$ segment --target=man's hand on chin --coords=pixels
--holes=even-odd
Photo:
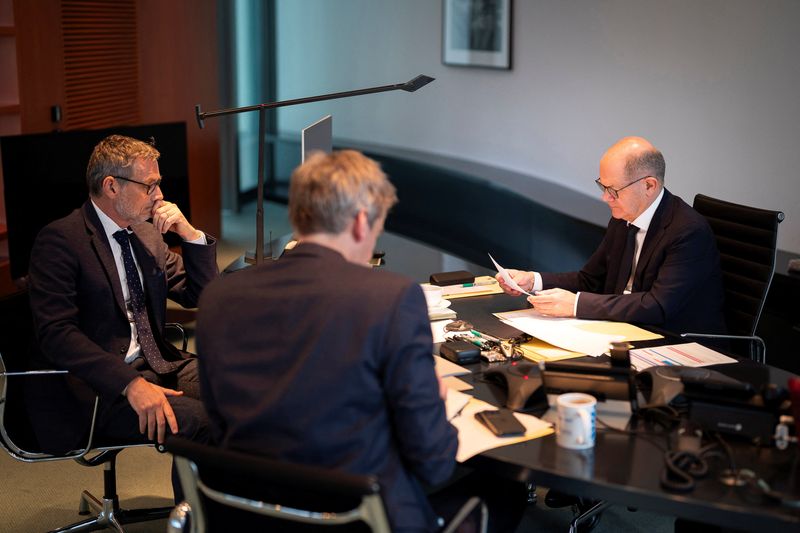
[[[167,424],[172,433],[176,434],[179,429],[174,413],[168,401],[166,396],[181,396],[183,392],[166,388],[150,383],[140,376],[131,381],[123,392],[132,407],[139,417],[139,429],[143,435],[146,430],[148,439],[153,441],[156,436],[158,444],[163,444],[166,434]]]
[[[201,237],[202,233],[195,229],[187,220],[176,204],[162,200],[158,200],[153,204],[152,216],[153,224],[159,232],[163,234],[168,231],[172,231],[176,233],[185,241],[192,241]]]

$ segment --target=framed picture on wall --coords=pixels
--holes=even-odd
[[[511,40],[512,0],[443,0],[443,31],[442,35],[443,63],[447,65],[482,67],[504,69],[511,69]]]

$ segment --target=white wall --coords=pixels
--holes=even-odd
[[[513,70],[505,71],[444,66],[441,62],[441,2],[437,0],[278,0],[278,94],[281,99],[401,82],[423,72],[438,79],[417,93],[392,92],[280,110],[279,129],[293,133],[325,113],[334,113],[334,136],[409,148],[470,159],[554,181],[588,195],[594,195],[598,161],[605,149],[620,137],[632,134],[645,136],[661,149],[667,161],[667,187],[690,203],[698,191],[733,201],[785,211],[779,247],[800,254],[800,3],[796,0],[515,0],[513,18]]]

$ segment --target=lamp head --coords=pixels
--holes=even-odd
[[[420,88],[435,80],[435,78],[423,75],[420,75],[405,83],[401,88],[405,91],[410,92],[414,92]]]

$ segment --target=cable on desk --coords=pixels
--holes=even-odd
[[[665,453],[669,450],[664,446],[654,438],[655,434],[651,435],[650,433],[636,430],[626,429],[619,429],[608,424],[598,417],[596,420],[597,424],[603,426],[603,429],[609,431],[633,436],[649,442],[661,451]]]

